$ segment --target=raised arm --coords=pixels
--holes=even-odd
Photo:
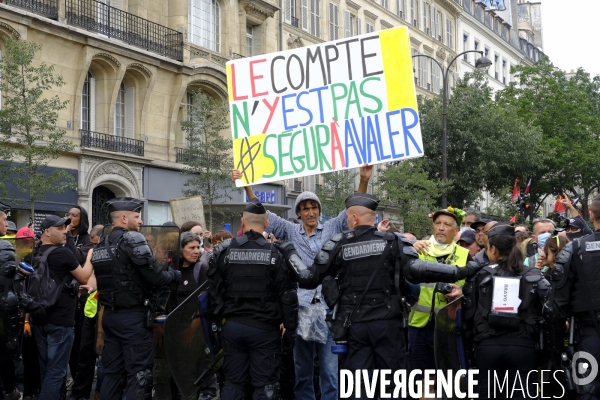
[[[235,169],[232,169],[231,181],[235,183],[236,181],[237,180],[242,178],[242,174],[239,170]],[[245,190],[249,200],[250,200],[256,197],[250,185],[248,185],[244,187]]]

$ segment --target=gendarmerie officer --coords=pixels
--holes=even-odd
[[[587,362],[589,368],[593,368],[588,356],[581,355],[581,351],[588,353],[596,360],[596,367],[600,364],[600,216],[600,195],[592,203],[589,210],[594,226],[594,233],[568,243],[556,257],[555,262],[550,273],[550,278],[553,289],[554,303],[557,323],[564,327],[564,318],[568,318],[572,332],[569,333],[570,345],[575,345],[576,352],[580,353],[580,362]],[[578,362],[571,372],[577,375],[575,381],[579,399],[600,399],[600,372],[596,369],[596,378],[586,384],[584,380],[593,371],[589,371],[584,374],[576,374],[582,365]]]
[[[537,398],[538,394],[536,386],[538,365],[536,357],[542,322],[542,309],[550,287],[538,268],[524,266],[521,251],[516,245],[514,226],[511,222],[505,221],[493,225],[487,233],[486,254],[491,263],[482,268],[476,276],[466,282],[463,289],[466,297],[463,306],[467,326],[472,331],[475,348],[475,365],[479,372],[479,398]],[[502,391],[499,386],[494,384],[494,372],[500,382],[508,378],[508,383]],[[512,390],[515,384],[524,390]]]
[[[25,279],[34,269],[25,269],[16,265],[14,247],[10,242],[0,239],[0,317],[3,327],[2,340],[0,344],[0,373],[7,398],[19,398],[20,394],[15,386],[15,368],[13,360],[18,359],[20,355],[23,330],[23,324],[20,309],[24,310],[38,317],[46,316],[42,306],[36,302],[29,296],[23,293],[23,284]],[[7,229],[7,214],[11,207],[0,202],[0,236],[5,236]]]
[[[313,266],[306,268],[288,243],[281,245],[282,251],[289,256],[292,266],[299,274],[298,278],[300,287],[312,288],[323,282],[325,299],[330,309],[338,302],[335,320],[332,325],[337,328],[331,331],[337,341],[342,340],[339,327],[347,327],[348,359],[348,369],[387,369],[396,370],[406,368],[406,354],[402,308],[402,298],[409,293],[404,280],[414,283],[427,282],[454,282],[476,272],[480,267],[471,262],[464,268],[420,260],[410,241],[402,235],[376,231],[374,226],[379,199],[369,194],[357,193],[346,199],[346,213],[350,230],[334,236],[322,246]],[[336,276],[339,283],[339,301],[332,293],[336,289],[330,285]]]
[[[280,325],[283,324],[286,330],[294,333],[297,326],[298,302],[296,284],[289,275],[283,255],[270,243],[265,240],[262,234],[268,223],[265,207],[259,201],[250,201],[243,212],[242,222],[243,236],[226,240],[215,249],[209,265],[209,286],[212,307],[219,319],[226,318],[222,331],[224,358],[223,369],[225,380],[221,396],[222,400],[244,399],[244,392],[249,385],[254,387],[254,400],[266,400],[279,399],[279,365],[281,349],[281,338]]]
[[[157,264],[145,238],[139,231],[142,221],[140,215],[143,204],[141,200],[126,197],[112,199],[107,202],[114,229],[108,236],[102,238],[93,251],[92,258],[100,304],[105,307],[102,323],[105,336],[102,357],[105,373],[100,399],[122,399],[124,393],[127,399],[150,399],[152,395],[153,375],[153,338],[151,324],[154,309],[157,305],[154,293],[166,287],[172,282],[179,282],[182,274],[178,271],[165,271]]]

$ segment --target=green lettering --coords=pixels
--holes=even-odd
[[[380,81],[380,77],[369,77],[361,82],[360,87],[360,93],[365,97],[371,99],[375,101],[378,107],[374,109],[370,109],[365,107],[363,109],[365,112],[374,114],[379,113],[382,109],[383,105],[381,101],[378,97],[371,94],[370,94],[364,90],[364,86],[366,82],[373,80],[378,81]]]
[[[353,103],[356,107],[359,115],[362,119],[362,111],[360,105],[358,93],[355,80],[350,83],[349,91],[348,100],[346,105],[345,116],[346,121],[349,117],[349,116],[350,107]]]
[[[303,155],[301,156],[291,157],[292,161],[292,166],[295,172],[298,173],[302,172],[305,168],[305,165],[304,160],[305,156]],[[292,153],[294,148],[294,140],[297,136],[305,131],[305,127],[304,129],[295,131],[292,135],[291,137],[290,146],[290,153]],[[301,167],[297,168],[296,167],[296,163],[293,161],[298,161]]]
[[[339,100],[343,99],[347,96],[348,90],[347,92],[347,87],[342,83],[335,83],[330,86],[331,94],[332,92],[332,97],[334,113],[334,120],[339,121],[338,117],[337,104],[337,100]],[[336,87],[341,87],[343,90],[343,94],[339,96],[336,95],[335,91]]]
[[[328,125],[316,125],[316,132],[318,151],[318,155],[320,166],[320,172],[324,171],[323,167],[323,163],[325,163],[327,167],[327,171],[330,171],[332,168],[328,162],[324,152],[323,151],[323,147],[328,145],[330,141],[330,133]],[[325,141],[321,141],[321,136],[319,132],[320,130],[324,130],[325,135],[324,136]]]
[[[308,140],[306,132],[306,128],[304,128],[304,142],[305,152],[307,163],[307,168],[312,171],[318,167],[318,157],[317,150],[318,152],[317,145],[315,135],[315,131],[314,126],[310,126],[310,132],[313,148],[313,155],[314,165],[311,165],[311,158],[310,156],[311,152],[308,145]]]
[[[237,104],[233,103],[233,119],[234,135],[234,139],[237,139],[239,137],[238,132],[238,120],[246,132],[246,136],[250,136],[249,122],[248,109],[247,102],[243,101],[243,111],[244,115],[242,116],[238,108]]]
[[[274,166],[273,173],[271,174],[265,174],[264,176],[265,178],[269,178],[274,177],[277,173],[277,162],[276,158],[267,153],[267,141],[272,138],[274,138],[278,135],[271,134],[268,134],[265,138],[263,144],[263,155],[268,158],[272,161]]]
[[[289,137],[292,135],[291,131],[287,131],[277,136],[278,141],[279,157],[279,175],[283,177],[284,176],[291,175],[294,173],[291,171],[284,171],[283,160],[284,156],[290,158],[290,152],[285,153],[283,152],[282,139],[285,138]]]

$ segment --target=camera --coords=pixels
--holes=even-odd
[[[448,283],[438,282],[436,287],[436,291],[442,294],[449,294],[452,292],[453,288],[454,287],[450,284]]]

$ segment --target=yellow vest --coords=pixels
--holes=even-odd
[[[93,318],[96,314],[98,309],[98,294],[96,290],[89,295],[84,308],[84,313],[85,317],[89,318]]]
[[[436,312],[441,308],[447,304],[447,300],[444,295],[440,293],[435,293],[434,299],[434,290],[437,283],[420,283],[420,293],[418,301],[411,309],[409,317],[409,326],[417,328],[421,328],[425,327],[430,319],[431,311]],[[455,252],[451,265],[462,267],[466,265],[469,254],[468,250],[460,246],[456,245]],[[419,254],[419,258],[428,261],[437,262],[436,258],[427,254],[423,255]],[[464,283],[464,279],[456,282],[458,286],[462,287]],[[432,311],[432,299],[434,302],[434,307]]]

